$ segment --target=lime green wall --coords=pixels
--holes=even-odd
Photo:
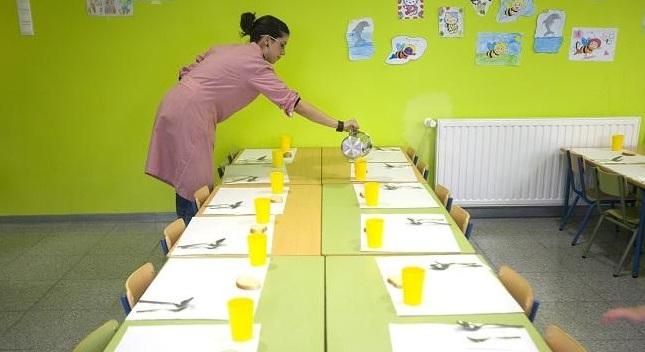
[[[276,15],[288,24],[292,33],[285,58],[275,66],[283,79],[301,95],[336,118],[356,117],[378,145],[411,144],[430,162],[434,135],[420,126],[425,117],[476,117],[645,115],[645,69],[645,33],[640,25],[645,14],[645,0],[536,0],[538,12],[548,8],[566,9],[565,43],[559,54],[534,54],[531,49],[536,17],[500,25],[494,20],[499,1],[495,1],[487,17],[476,16],[467,0],[427,0],[426,19],[401,22],[396,18],[395,0],[253,1],[170,0],[154,6],[148,1],[135,1],[135,16],[127,18],[88,17],[82,0],[68,1],[31,0],[36,37],[19,36],[15,1],[0,1],[0,65],[3,69],[0,90],[0,162],[3,167],[0,176],[0,215],[140,212],[171,211],[174,206],[173,189],[142,174],[155,109],[164,93],[175,83],[177,69],[213,44],[238,42],[239,14],[248,10]],[[271,146],[281,133],[291,133],[297,146],[338,145],[342,136],[298,118],[286,120],[278,108],[261,98],[217,128],[216,160],[232,149],[242,146]],[[567,48],[572,27],[619,27],[617,57],[613,63],[584,63],[568,61]],[[524,33],[522,58],[520,67],[483,67],[474,65],[475,37],[478,31]],[[370,61],[349,62],[344,35],[348,20],[368,16],[374,18],[376,54]],[[422,60],[399,66],[388,66],[384,62],[393,35],[425,36],[430,44]],[[462,39],[439,39],[436,14],[438,6],[464,6],[466,34]]]

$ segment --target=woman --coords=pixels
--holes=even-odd
[[[200,187],[213,184],[213,154],[215,129],[218,124],[253,101],[261,93],[282,109],[287,116],[292,116],[294,111],[312,121],[335,129],[340,132],[360,128],[355,120],[340,121],[332,118],[305,101],[294,91],[290,89],[277,77],[272,65],[284,55],[289,36],[289,30],[286,24],[272,16],[263,16],[257,19],[253,13],[244,13],[241,17],[241,35],[250,37],[250,44],[217,46],[197,58],[195,63],[180,70],[178,84],[165,96],[158,109],[151,139],[146,166],[146,173],[174,187],[176,191],[176,206],[177,216],[183,218],[187,225],[197,210],[193,197],[194,192]]]

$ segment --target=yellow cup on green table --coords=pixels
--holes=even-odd
[[[409,266],[402,269],[403,300],[406,305],[418,305],[422,303],[424,281],[425,275],[425,269],[414,266]]]
[[[283,172],[279,171],[275,171],[270,173],[270,177],[271,189],[273,194],[279,194],[283,193],[284,185],[284,176]]]
[[[378,182],[365,182],[364,185],[364,194],[367,206],[377,206],[378,204],[380,185]]]
[[[359,158],[354,161],[355,180],[362,181],[366,180],[367,174],[367,164],[366,160],[362,158]]]
[[[291,148],[291,137],[288,135],[281,135],[280,140],[280,148],[283,153],[286,152],[288,152]]]
[[[284,158],[283,153],[281,149],[274,149],[272,152],[272,162],[274,167],[278,168],[282,168],[284,165]]]
[[[612,134],[611,145],[611,150],[614,151],[621,151],[623,148],[624,139],[624,135],[622,134],[614,134],[613,136]]]
[[[266,233],[262,232],[254,232],[256,233],[251,233],[247,236],[248,248],[250,263],[253,266],[260,266],[266,264],[267,252],[267,237]]]
[[[253,305],[254,303],[252,299],[243,297],[237,297],[239,298],[234,298],[228,301],[229,324],[233,341],[240,342],[250,340],[253,334]]]
[[[270,208],[270,198],[264,197],[255,198],[254,202],[255,206],[256,218],[256,222],[259,224],[266,224],[269,222]]]
[[[384,218],[371,218],[366,220],[366,226],[367,244],[369,248],[380,248],[382,245],[383,234],[384,224]]]

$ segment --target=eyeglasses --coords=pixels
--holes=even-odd
[[[278,42],[279,44],[280,42],[281,49],[284,50],[286,45],[286,42],[282,41],[279,40],[270,35],[266,34],[268,35],[265,35],[274,41]]]

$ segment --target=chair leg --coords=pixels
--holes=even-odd
[[[582,223],[580,225],[578,230],[571,243],[572,246],[575,246],[577,243],[579,238],[584,231],[592,213],[596,206],[596,205],[597,204],[593,203],[589,205],[587,212],[584,218]]]
[[[619,276],[619,274],[622,268],[628,254],[636,239],[637,234],[639,229],[635,229],[637,230],[634,230],[631,238],[619,262],[616,267],[615,271],[613,275],[615,277]]]
[[[586,244],[583,251],[582,258],[586,258],[587,255],[596,236],[599,228],[601,224],[604,219],[605,215],[601,215],[601,216],[595,227],[590,239],[589,240]]]
[[[576,206],[581,196],[577,195],[573,203],[569,207],[566,214],[565,215],[561,221],[561,222],[559,229],[561,232],[567,223],[571,217],[572,213]]]

